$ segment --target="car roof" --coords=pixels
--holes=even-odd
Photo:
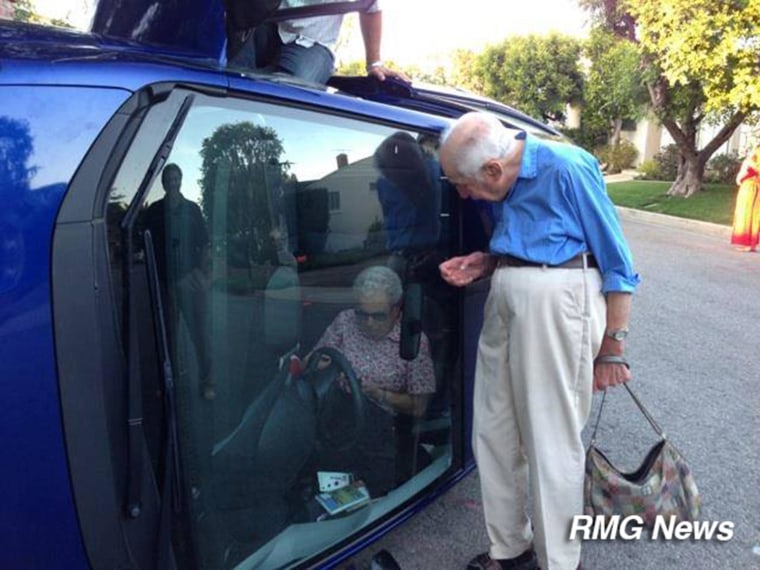
[[[455,118],[466,112],[480,110],[496,114],[506,125],[538,136],[559,139],[564,138],[557,130],[509,106],[465,90],[421,83],[407,83],[391,78],[381,82],[373,77],[332,76],[327,86],[313,84],[293,77],[227,69],[214,59],[194,50],[144,44],[140,42],[59,28],[5,21],[0,24],[0,58],[15,61],[0,74],[0,84],[9,82],[38,83],[76,82],[81,85],[115,87],[136,90],[151,82],[196,80],[221,87],[236,86],[307,102],[317,93],[331,92],[351,97],[365,114],[391,120],[396,110],[444,118]],[[256,88],[249,82],[234,81],[236,77],[254,79]],[[373,102],[369,107],[360,104],[357,100]],[[18,65],[26,59],[28,66]]]
[[[462,89],[414,82],[410,84],[391,78],[381,82],[371,77],[355,77],[333,76],[327,84],[342,91],[368,99],[436,115],[453,118],[472,111],[485,111],[494,114],[506,125],[545,138],[565,139],[563,134],[554,128],[510,106]]]

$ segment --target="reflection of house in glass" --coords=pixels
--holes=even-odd
[[[297,193],[298,238],[299,250],[305,253],[332,252],[364,248],[368,239],[373,242],[374,236],[367,234],[382,222],[382,211],[375,188],[378,175],[371,156],[349,164],[344,154],[337,156],[337,169],[321,179],[298,184]]]

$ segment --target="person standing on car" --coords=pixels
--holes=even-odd
[[[444,134],[440,155],[443,170],[461,197],[487,201],[495,222],[488,253],[478,252],[450,259],[440,265],[442,277],[453,286],[466,286],[482,276],[493,275],[478,346],[474,399],[473,446],[478,465],[490,551],[473,558],[467,569],[530,568],[573,570],[579,566],[581,543],[568,541],[568,529],[573,516],[581,514],[585,450],[580,436],[590,410],[593,392],[626,382],[631,378],[624,352],[632,295],[640,279],[632,268],[632,258],[595,158],[577,146],[544,140],[504,127],[494,115],[477,112],[464,115]],[[529,487],[533,502],[533,526],[527,513]]]
[[[343,19],[342,14],[286,20],[278,23],[264,23],[250,30],[228,33],[228,65],[269,72],[280,72],[317,83],[325,84],[333,73],[335,61],[334,49],[337,42]],[[367,11],[359,14],[360,26],[365,49],[366,67],[368,74],[382,81],[387,77],[397,77],[405,81],[410,81],[405,74],[388,69],[381,59],[382,17],[379,0],[375,0]],[[302,0],[282,0],[280,8],[295,8],[303,5]]]

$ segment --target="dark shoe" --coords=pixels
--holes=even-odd
[[[538,570],[538,564],[535,552],[532,548],[517,556],[509,559],[492,559],[487,551],[477,556],[468,563],[467,570]]]
[[[370,570],[401,570],[400,565],[386,549],[382,549],[373,556],[371,562]]]

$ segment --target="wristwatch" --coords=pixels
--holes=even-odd
[[[628,333],[628,329],[623,328],[611,330],[606,332],[606,336],[616,341],[623,341],[627,337]]]

